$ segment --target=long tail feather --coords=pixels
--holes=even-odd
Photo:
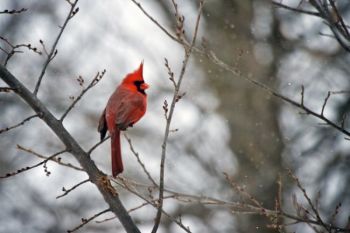
[[[115,177],[120,173],[123,171],[123,167],[121,151],[120,140],[120,132],[121,131],[117,130],[111,135],[111,153],[112,169],[112,173],[113,177]]]

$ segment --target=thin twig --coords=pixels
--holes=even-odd
[[[71,233],[76,231],[85,225],[99,216],[106,213],[110,211],[109,207],[108,209],[102,211],[96,214],[89,218],[88,219],[84,218],[81,219],[82,223],[73,229],[71,230],[67,230],[68,233]]]
[[[135,156],[138,162],[142,168],[148,178],[154,186],[158,186],[154,179],[153,178],[150,174],[145,165],[141,160],[139,155],[138,152],[136,152],[132,144],[132,142],[130,138],[125,134],[124,135],[124,136],[127,141],[129,145],[130,149]]]
[[[87,87],[83,89],[79,95],[72,103],[63,114],[60,119],[60,121],[63,121],[64,119],[68,114],[74,107],[77,103],[83,96],[88,90],[94,86],[102,79],[106,72],[106,70],[103,70],[101,73],[101,74],[98,72]]]
[[[179,42],[177,38],[174,36],[166,29],[155,19],[144,9],[140,3],[135,0],[130,0],[149,18],[154,24],[155,24],[167,35],[172,39]]]
[[[19,169],[16,171],[5,174],[7,175],[1,176],[0,175],[0,179],[5,178],[6,178],[17,175],[24,172],[32,169],[44,164],[44,166],[47,162],[47,161],[51,160],[55,157],[63,153],[67,152],[67,150],[63,150],[58,152],[57,152],[54,154],[53,154],[46,159],[38,163],[31,166],[29,166]],[[48,176],[50,173],[50,171],[49,173],[45,167],[45,171]],[[21,149],[23,149],[19,147],[19,145],[18,144],[18,148]]]
[[[78,11],[79,8],[75,8],[78,2],[78,0],[75,0],[73,3],[69,2],[71,7],[69,12],[67,16],[66,17],[64,24],[60,27],[60,30],[54,42],[46,60],[43,65],[43,67],[37,81],[33,94],[36,95],[37,95],[38,91],[47,68],[49,64],[57,53],[57,49],[56,48],[59,41],[68,23],[72,18]]]
[[[166,157],[166,153],[167,143],[170,131],[170,127],[172,118],[180,89],[181,84],[183,79],[190,56],[192,52],[192,49],[195,44],[197,36],[199,25],[201,15],[203,7],[204,1],[200,1],[199,6],[198,13],[196,21],[195,28],[191,44],[187,50],[185,47],[185,56],[182,67],[180,75],[175,88],[173,98],[170,107],[169,114],[167,115],[165,132],[162,147],[161,161],[160,170],[159,194],[159,203],[154,226],[151,233],[156,233],[160,223],[162,211],[163,203],[164,181],[164,175],[165,171],[164,166]]]
[[[26,48],[35,53],[42,55],[42,52],[35,47],[33,47],[30,43],[28,44],[19,44],[15,45],[10,42],[9,40],[2,36],[0,36],[0,40],[4,41],[11,49],[10,51],[6,51],[6,50],[0,47],[0,48],[7,56],[4,62],[4,66],[6,66],[10,59],[17,53],[22,53],[24,52],[18,49],[22,48]]]
[[[264,208],[260,202],[246,191],[243,187],[240,186],[230,178],[228,174],[224,172],[223,175],[224,173],[225,178],[229,183],[234,190],[238,192],[238,193],[244,197],[248,198],[255,206],[263,210]]]
[[[14,9],[10,10],[6,9],[7,10],[0,11],[0,14],[19,14],[28,10],[29,9],[23,8],[18,10]]]
[[[65,196],[72,191],[81,185],[90,181],[90,179],[85,179],[87,180],[82,181],[77,184],[73,186],[69,189],[65,189],[63,186],[62,190],[64,193],[56,197],[56,199],[58,199],[64,196]]]
[[[327,230],[329,230],[329,225],[326,225],[321,218],[319,214],[319,213],[306,192],[305,188],[302,186],[298,178],[289,170],[288,172],[289,174],[293,179],[296,183],[298,187],[302,192],[309,205],[316,216],[317,221]]]
[[[100,141],[90,148],[91,149],[87,152],[90,156],[91,154],[95,149],[106,141],[111,137],[109,136],[106,137],[102,140]]]
[[[280,2],[272,1],[272,4],[276,6],[277,7],[286,9],[292,11],[299,13],[307,14],[310,15],[320,17],[322,16],[317,12],[304,10],[298,8],[294,8],[281,3]]]
[[[78,171],[85,171],[81,168],[76,166],[71,164],[72,163],[66,163],[62,161],[60,157],[56,158],[57,157],[54,157],[50,159],[51,161],[55,162],[60,165],[71,168]],[[33,155],[37,157],[45,160],[49,158],[49,157],[43,155],[28,148],[26,148],[20,145],[17,145],[17,148],[20,150],[24,151]],[[68,150],[65,152],[69,152]]]
[[[1,129],[0,130],[0,134],[7,131],[11,130],[23,125],[27,122],[34,118],[38,117],[38,115],[36,114],[33,115],[28,117],[23,120],[19,123],[15,124],[16,125],[11,126]]]
[[[329,0],[330,3],[337,17],[338,22],[339,21],[342,28],[342,31],[344,31],[346,38],[349,39],[350,37],[350,35],[347,27],[344,22],[343,18],[340,14],[337,7],[336,6],[334,0]]]
[[[303,84],[301,87],[301,106],[304,106],[304,93],[305,89]]]
[[[172,71],[167,59],[165,58],[164,57],[165,61],[165,65],[168,71],[169,79],[173,84],[175,89],[177,86],[177,85],[174,78],[174,74],[173,71]]]
[[[329,90],[325,99],[324,102],[324,103],[322,107],[321,114],[321,116],[324,116],[324,110],[326,106],[326,105],[331,93],[330,92]]]

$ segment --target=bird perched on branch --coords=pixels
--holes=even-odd
[[[116,89],[109,99],[107,104],[100,118],[98,128],[102,140],[104,139],[107,131],[108,130],[111,137],[111,151],[112,173],[113,177],[115,177],[123,171],[123,166],[121,153],[120,136],[120,131],[126,130],[129,127],[131,127],[142,118],[146,111],[147,105],[147,96],[145,90],[150,86],[144,82],[143,75],[143,61],[137,70],[132,73],[127,74],[120,84]]]

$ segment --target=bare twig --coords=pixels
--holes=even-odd
[[[25,124],[27,122],[34,118],[38,117],[38,115],[36,114],[33,115],[28,117],[23,120],[19,123],[15,124],[16,125],[11,126],[1,129],[0,130],[0,134],[13,129]]]
[[[64,119],[68,114],[74,107],[77,103],[89,89],[96,85],[103,77],[106,72],[106,70],[103,70],[100,75],[99,71],[94,78],[92,80],[88,86],[82,90],[78,97],[77,97],[63,114],[60,119],[60,121],[63,121]]]
[[[74,15],[78,12],[79,8],[76,8],[76,6],[78,2],[78,0],[74,0],[73,3],[69,2],[70,4],[70,10],[63,24],[60,28],[60,30],[51,48],[50,52],[47,57],[46,61],[44,62],[43,67],[37,81],[33,94],[36,95],[37,95],[38,91],[47,68],[49,64],[56,55],[57,54],[57,50],[56,48],[59,41],[62,35],[62,34],[66,27],[68,23]]]
[[[321,114],[321,116],[324,116],[324,110],[326,106],[326,105],[331,93],[330,92],[329,90],[325,99],[324,102],[324,103],[322,107]]]
[[[293,179],[296,183],[298,187],[302,192],[304,196],[307,201],[313,212],[316,216],[317,221],[327,230],[329,230],[329,225],[326,225],[321,218],[319,214],[319,213],[306,192],[305,188],[302,186],[298,178],[289,170],[288,172],[289,174]]]
[[[37,167],[41,165],[46,165],[47,161],[48,161],[61,154],[66,152],[68,150],[62,150],[50,156],[46,159],[34,165],[25,167],[17,170],[17,171],[9,173],[3,176],[0,176],[0,180],[2,178],[6,178],[17,175],[20,173],[30,170]],[[48,176],[51,173],[47,171],[47,168],[45,168],[45,171]]]
[[[19,44],[15,45],[10,42],[9,40],[2,36],[0,36],[0,40],[4,41],[11,49],[10,51],[6,51],[5,49],[0,47],[0,48],[7,56],[4,62],[4,66],[6,66],[10,59],[17,53],[22,53],[24,52],[18,49],[22,48],[26,48],[33,52],[38,54],[40,55],[43,53],[40,51],[35,47],[34,47],[30,44]]]
[[[133,146],[130,138],[125,134],[124,135],[124,136],[126,139],[129,145],[130,149],[135,156],[138,162],[142,168],[148,178],[154,186],[158,186],[157,184],[153,178],[150,174],[145,165],[141,160],[139,155],[138,152],[136,152]]]
[[[64,193],[56,197],[56,199],[58,199],[64,196],[65,196],[72,191],[81,185],[90,181],[90,179],[85,179],[87,180],[82,181],[68,189],[65,189],[63,186],[62,190]]]
[[[340,201],[335,208],[335,209],[332,215],[331,216],[330,220],[331,224],[335,224],[334,223],[336,219],[336,217],[339,213],[340,207],[341,209],[342,204]],[[350,229],[349,230],[350,232]]]
[[[174,78],[174,74],[173,71],[172,71],[167,59],[165,57],[165,65],[168,71],[169,79],[173,84],[174,86],[175,89],[177,85]]]
[[[307,14],[310,15],[320,17],[322,16],[317,12],[304,10],[303,9],[295,8],[288,6],[279,2],[273,1],[272,0],[272,4],[277,7],[286,9],[292,11],[299,13]]]
[[[301,87],[301,106],[304,106],[304,93],[305,89],[303,84]]]
[[[91,148],[91,149],[87,152],[90,156],[91,154],[95,149],[106,141],[111,137],[109,136],[105,137],[102,141],[100,141],[97,143],[92,147]]]
[[[264,210],[264,208],[260,202],[246,191],[243,187],[240,186],[230,178],[228,174],[224,172],[225,179],[228,181],[232,188],[236,191],[241,195],[251,201],[254,205],[262,210]]]
[[[14,9],[10,10],[6,9],[7,10],[0,11],[0,14],[19,14],[28,10],[29,9],[23,8],[18,10]]]
[[[69,163],[66,163],[62,161],[60,157],[54,157],[49,160],[55,162],[60,165],[71,168],[78,171],[85,171],[81,168],[76,166]],[[43,155],[28,148],[26,148],[20,145],[17,145],[17,148],[20,150],[24,151],[33,155],[37,157],[45,160],[49,158],[49,157]]]
[[[347,39],[350,39],[350,35],[347,27],[345,23],[344,22],[343,17],[341,16],[339,11],[335,4],[334,0],[329,0],[329,2],[337,17],[335,22],[336,24],[338,20],[339,21],[341,26],[342,30],[344,33]]]
[[[81,219],[82,223],[73,229],[71,230],[67,230],[68,233],[71,233],[76,231],[82,227],[96,218],[101,215],[106,213],[110,211],[110,209],[105,209],[107,210],[104,210],[96,214],[91,217],[86,219],[87,218],[83,218]]]
[[[331,94],[334,94],[332,95],[337,94],[350,94],[350,91],[346,90],[342,90],[340,91],[331,91]]]
[[[181,42],[174,36],[166,29],[155,19],[144,9],[140,3],[135,0],[130,0],[149,18],[154,24],[155,24],[167,35],[172,39],[178,42]]]
[[[163,203],[164,181],[164,175],[165,171],[164,166],[166,157],[166,153],[167,143],[170,131],[170,127],[172,119],[180,89],[181,83],[183,79],[190,56],[192,52],[192,49],[195,44],[197,36],[199,25],[201,15],[203,7],[204,1],[200,1],[199,6],[198,13],[196,21],[195,28],[191,44],[187,50],[185,47],[185,56],[179,77],[175,88],[173,98],[170,107],[168,115],[167,115],[165,132],[162,145],[161,163],[160,168],[159,196],[159,203],[154,226],[151,233],[156,233],[159,226],[162,212]],[[182,29],[177,29],[180,30]]]
[[[333,3],[334,7],[330,8],[329,7],[330,4],[332,7],[332,0],[326,0],[322,1],[310,0],[309,3],[318,11],[319,15],[319,17],[325,20],[328,26],[332,32],[335,38],[342,47],[348,52],[350,52],[350,40],[349,36],[348,27],[346,27],[341,16]]]

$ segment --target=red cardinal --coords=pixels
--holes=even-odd
[[[120,131],[125,130],[129,127],[132,127],[145,113],[147,105],[147,95],[144,91],[150,86],[143,81],[143,61],[137,70],[127,75],[116,89],[109,99],[107,105],[100,118],[99,123],[98,130],[101,136],[101,140],[103,140],[106,134],[107,128],[111,136],[111,150],[112,172],[113,178],[123,171],[123,166],[121,154],[120,137]]]

